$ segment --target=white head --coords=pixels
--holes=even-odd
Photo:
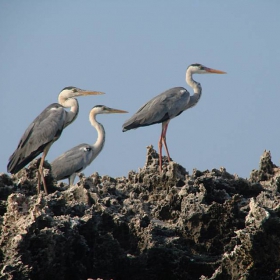
[[[91,113],[98,114],[102,114],[119,113],[128,113],[127,111],[116,109],[111,108],[104,105],[98,105],[94,106],[91,110]]]
[[[59,98],[66,99],[80,96],[93,95],[99,95],[104,94],[103,92],[93,91],[84,90],[76,87],[70,86],[63,88],[59,95]]]
[[[213,73],[218,74],[226,74],[226,72],[210,68],[209,68],[197,63],[193,64],[191,64],[187,69],[187,73],[194,74],[209,74]]]

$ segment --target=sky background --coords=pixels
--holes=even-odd
[[[129,114],[100,115],[98,119],[106,129],[106,142],[103,151],[83,173],[88,176],[97,171],[101,175],[126,176],[131,169],[136,171],[144,166],[146,158],[146,147],[152,144],[156,149],[162,125],[155,125],[122,133],[122,124],[150,99],[168,89],[177,86],[186,87],[192,94],[192,89],[185,83],[185,72],[189,64],[200,63],[208,67],[226,71],[228,75],[195,75],[194,79],[201,83],[203,90],[199,103],[170,122],[167,134],[167,142],[172,159],[183,166],[191,173],[194,168],[201,170],[224,167],[231,173],[235,173],[244,178],[249,177],[251,170],[258,168],[260,157],[265,149],[270,150],[274,164],[280,165],[280,85],[280,1],[272,1],[179,1],[74,1],[70,0],[52,1],[0,1],[0,121],[1,125],[0,172],[5,172],[9,156],[14,152],[22,135],[27,127],[44,108],[56,101],[59,93],[65,86],[76,86],[84,89],[103,91],[107,95],[79,97],[80,112],[76,121],[66,128],[58,141],[54,143],[46,159],[50,162],[70,148],[81,143],[95,143],[97,135],[95,129],[89,125],[88,114],[92,107],[98,104],[129,111]]]

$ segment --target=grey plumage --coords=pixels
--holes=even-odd
[[[80,172],[92,163],[92,162],[99,154],[103,148],[105,143],[105,130],[102,124],[96,121],[96,115],[100,114],[119,113],[127,113],[126,111],[115,109],[110,108],[103,105],[97,105],[90,110],[89,118],[90,122],[93,127],[97,130],[98,136],[96,141],[94,145],[86,144],[82,144],[78,145],[71,149],[67,151],[57,158],[51,163],[53,177],[58,181],[68,178],[69,180],[69,185],[73,185],[76,173]]]
[[[185,88],[181,87],[174,87],[162,93],[155,97],[145,104],[128,120],[123,124],[123,131],[134,129],[139,127],[153,125],[153,124],[162,123],[179,115],[185,110],[189,102],[190,98],[190,94]]]
[[[50,143],[57,140],[60,136],[64,127],[65,112],[64,107],[56,103],[53,103],[46,108],[29,126],[26,130],[21,138],[17,148],[10,158],[7,168],[8,172],[13,174],[19,171],[27,164],[35,158],[41,153],[42,153],[46,146]]]
[[[10,157],[7,167],[7,171],[14,174],[21,170],[22,168],[40,154],[43,153],[38,170],[39,173],[38,178],[38,191],[39,193],[41,179],[43,183],[45,191],[47,194],[47,189],[43,174],[43,163],[50,147],[60,136],[64,128],[74,121],[77,116],[79,109],[78,101],[74,97],[89,95],[93,95],[104,94],[101,92],[83,90],[75,87],[65,87],[60,93],[58,97],[59,103],[54,103],[50,105],[37,117],[34,120],[28,127],[21,138],[17,147],[13,154]],[[65,108],[70,108],[70,111],[66,111]]]
[[[173,118],[179,115],[184,111],[196,105],[201,96],[202,90],[200,83],[197,82],[192,79],[192,74],[204,74],[208,73],[225,74],[223,71],[212,69],[196,63],[189,66],[186,72],[186,82],[194,89],[194,94],[191,96],[189,92],[183,87],[174,87],[160,94],[149,101],[145,104],[129,119],[123,124],[123,130],[124,132],[131,129],[135,129],[139,127],[147,126],[159,123],[162,123],[162,130],[158,145],[159,147],[159,169],[162,170],[162,145],[163,143],[169,160],[170,162],[170,157],[166,141],[166,134],[169,122]]]
[[[57,181],[72,177],[70,175],[80,172],[86,168],[94,159],[93,155],[96,154],[93,150],[93,147],[87,144],[83,143],[83,144],[78,145],[67,151],[63,154],[57,158],[51,163],[52,171],[53,176]],[[68,184],[72,185],[75,179],[73,178],[73,182],[72,181]],[[98,153],[99,154],[100,150]]]

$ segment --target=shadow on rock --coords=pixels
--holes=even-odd
[[[113,178],[95,173],[86,179],[82,174],[79,183],[75,186],[68,187],[62,183],[58,184],[52,179],[50,166],[45,165],[49,177],[48,184],[53,191],[48,195],[36,194],[36,162],[12,177],[5,174],[0,175],[0,216],[1,229],[0,279],[114,279],[177,279],[280,279],[280,273],[280,223],[279,168],[272,163],[270,153],[266,151],[261,159],[260,170],[253,170],[249,180],[228,173],[225,168],[202,171],[194,170],[191,175],[181,166],[174,162],[168,163],[167,158],[163,159],[163,173],[158,173],[158,155],[151,145],[147,152],[146,165],[137,172],[130,171],[127,177]]]

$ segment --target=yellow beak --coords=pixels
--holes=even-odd
[[[109,111],[111,113],[129,113],[127,111],[116,109],[110,108]]]
[[[221,74],[226,74],[226,72],[219,70],[214,69],[205,67],[205,70],[210,73]]]
[[[83,96],[92,95],[101,95],[106,94],[104,92],[94,91],[90,91],[84,90],[86,91],[81,91],[80,90],[79,95]]]

